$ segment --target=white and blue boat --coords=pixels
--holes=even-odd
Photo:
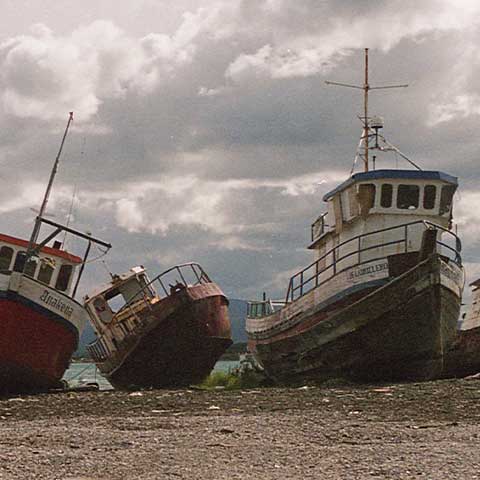
[[[364,172],[352,174],[347,180],[325,195],[326,209],[312,224],[309,248],[314,254],[313,262],[291,277],[284,300],[280,302],[266,299],[249,303],[247,326],[249,348],[268,376],[279,382],[314,380],[342,377],[359,380],[401,379],[420,380],[437,378],[445,375],[446,354],[456,339],[464,281],[460,242],[453,220],[453,202],[458,183],[455,177],[440,171],[422,170],[382,136],[383,120],[378,117],[369,117],[367,109],[368,90],[373,89],[368,83],[368,50],[366,50],[366,69],[364,89],[365,97],[362,135],[356,157],[364,166]],[[392,154],[410,161],[410,169],[375,168]]]

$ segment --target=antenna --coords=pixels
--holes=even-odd
[[[42,203],[39,213],[36,219],[34,227],[30,238],[29,245],[27,251],[27,256],[31,253],[38,238],[40,228],[45,212],[49,198],[50,193],[53,183],[57,171],[61,153],[63,148],[64,144],[70,125],[73,120],[73,112],[69,112],[69,117],[57,155],[52,169],[47,187]]]
[[[333,85],[352,88],[360,89],[364,91],[364,106],[363,127],[363,134],[362,138],[364,145],[364,170],[366,173],[369,169],[369,132],[368,109],[368,95],[370,90],[374,90],[398,88],[403,88],[408,87],[408,84],[377,86],[370,86],[368,75],[368,48],[365,48],[365,78],[363,86],[349,84],[329,81],[324,81],[328,85]]]

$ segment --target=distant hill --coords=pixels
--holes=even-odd
[[[235,343],[243,343],[247,342],[247,336],[245,330],[245,320],[247,312],[247,301],[235,299],[229,299],[229,313],[231,322],[232,338]],[[87,345],[95,340],[96,336],[90,324],[87,324],[81,336],[78,349],[74,354],[74,358],[83,357],[83,358],[88,356],[86,349],[86,345]]]

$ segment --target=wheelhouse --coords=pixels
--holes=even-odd
[[[9,274],[12,272],[22,272],[26,275],[67,295],[70,295],[75,274],[76,267],[82,263],[82,259],[61,249],[61,242],[55,241],[52,247],[43,247],[38,254],[27,259],[27,255],[28,241],[7,235],[0,234],[0,273]]]
[[[450,225],[452,217],[452,200],[458,184],[456,178],[444,173],[435,171],[389,170],[380,170],[356,174],[323,197],[328,204],[327,212],[320,216],[312,225],[312,243],[309,248],[314,249],[324,235],[340,234],[344,229],[348,229],[356,224],[366,227],[372,224],[381,222],[385,226],[391,226],[420,218],[435,222],[445,227]]]
[[[97,332],[102,333],[106,330],[110,329],[112,321],[117,313],[126,305],[132,303],[136,300],[144,300],[146,296],[151,299],[157,296],[152,286],[149,285],[149,280],[143,267],[139,266],[131,268],[127,273],[119,275],[113,275],[111,284],[103,288],[99,289],[96,293],[85,297],[85,304]]]
[[[327,202],[327,212],[319,216],[311,227],[311,243],[308,247],[317,252],[317,259],[330,249],[354,237],[376,231],[382,231],[382,237],[387,243],[389,235],[388,229],[396,230],[395,227],[423,220],[448,229],[452,227],[452,209],[453,197],[457,187],[457,179],[445,173],[436,171],[394,170],[377,170],[354,175],[335,189],[326,194],[323,199]],[[420,249],[422,227],[419,223],[416,233],[410,232],[408,251],[414,251]]]

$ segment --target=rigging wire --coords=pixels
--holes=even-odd
[[[67,214],[67,219],[66,226],[69,227],[72,218],[73,208],[77,190],[77,186],[75,183],[72,198],[68,215]],[[67,250],[66,245],[67,235],[67,231],[64,231],[63,243],[63,247],[66,251]]]
[[[88,264],[95,262],[99,260],[108,254],[109,250],[108,249],[104,251],[97,246],[96,246],[99,251],[101,252],[98,256],[84,262],[81,263],[85,265]],[[103,260],[102,263],[105,263]],[[108,272],[109,274],[111,273],[109,272]]]

